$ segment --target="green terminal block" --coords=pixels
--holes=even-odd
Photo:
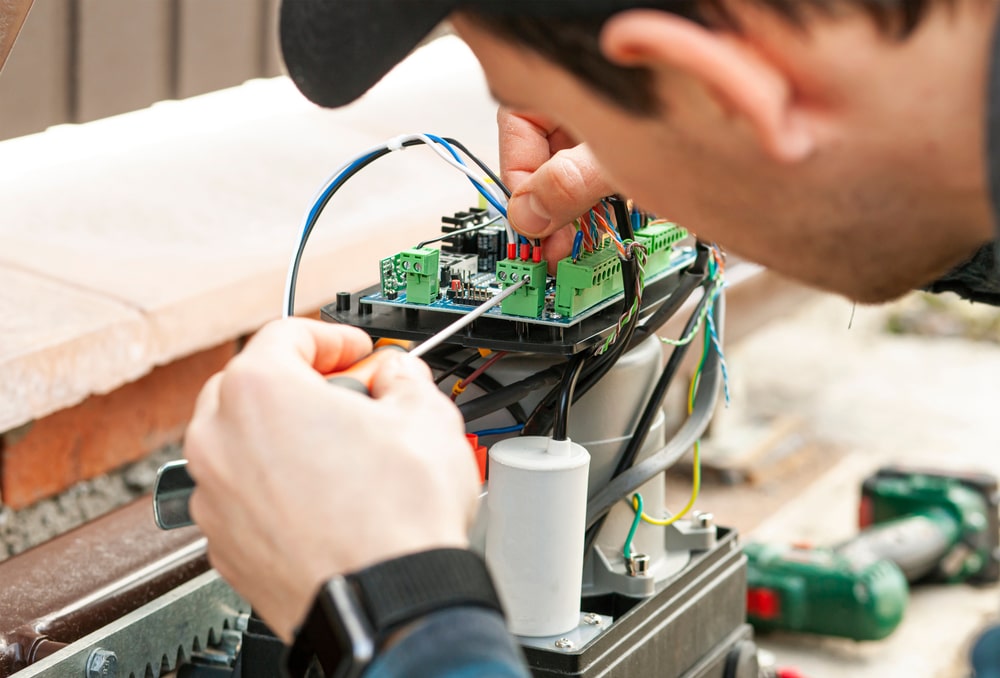
[[[593,252],[584,252],[575,263],[569,256],[558,263],[556,278],[556,293],[554,307],[555,312],[565,317],[571,317],[622,291],[621,264],[617,250],[614,246],[606,246]]]
[[[636,241],[646,246],[647,254],[647,262],[645,268],[647,277],[661,272],[669,266],[674,246],[689,235],[685,228],[672,223],[660,223],[647,226],[637,231],[635,235]]]
[[[536,318],[540,317],[544,308],[546,281],[546,269],[547,265],[545,261],[537,262],[508,259],[497,262],[496,277],[503,289],[525,278],[530,281],[501,303],[501,310],[504,314],[522,317]]]
[[[622,292],[621,265],[616,248],[606,244],[602,249],[582,254],[575,263],[571,258],[562,259],[558,264],[556,280],[555,312],[565,317],[572,317]],[[673,223],[661,223],[648,226],[636,232],[636,241],[644,245],[647,251],[647,260],[644,269],[646,278],[660,273],[670,266],[674,245],[688,236],[687,230]]]
[[[405,273],[406,287],[406,303],[429,304],[436,300],[439,294],[439,250],[431,248],[412,248],[399,253],[399,265]]]

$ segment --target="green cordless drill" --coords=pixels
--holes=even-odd
[[[859,515],[861,532],[852,539],[831,547],[807,548],[749,543],[743,548],[748,558],[748,620],[761,630],[779,629],[875,641],[889,635],[902,619],[908,597],[908,582],[988,583],[1000,580],[1000,525],[998,521],[997,479],[989,475],[942,472],[889,467],[864,480]]]

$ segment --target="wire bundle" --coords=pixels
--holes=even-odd
[[[510,192],[493,171],[458,141],[429,134],[412,134],[401,136],[369,149],[336,170],[317,192],[304,218],[304,225],[288,269],[282,310],[284,318],[294,315],[294,299],[299,268],[306,245],[320,216],[333,195],[353,176],[376,160],[392,152],[419,145],[426,145],[448,164],[466,175],[486,201],[505,217]],[[471,160],[483,174],[478,174],[462,160],[459,151]],[[508,222],[507,227],[508,243],[515,243],[517,237]]]

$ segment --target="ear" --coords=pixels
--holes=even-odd
[[[791,163],[807,158],[815,148],[815,142],[804,112],[797,108],[791,84],[780,67],[763,56],[739,35],[709,30],[691,21],[663,11],[651,10],[631,10],[614,16],[604,26],[601,37],[602,51],[609,60],[623,66],[647,67],[654,72],[668,70],[684,73],[702,83],[709,95],[715,98],[723,109],[745,119],[754,131],[762,150],[778,161]]]

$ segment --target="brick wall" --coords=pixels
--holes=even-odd
[[[193,410],[195,399],[205,381],[222,367],[237,352],[237,341],[228,342],[157,368],[144,377],[104,395],[93,396],[78,405],[57,412],[0,436],[0,496],[4,505],[14,509],[22,508],[63,491],[81,481],[91,479],[130,462],[136,461],[165,446],[179,441]]]

